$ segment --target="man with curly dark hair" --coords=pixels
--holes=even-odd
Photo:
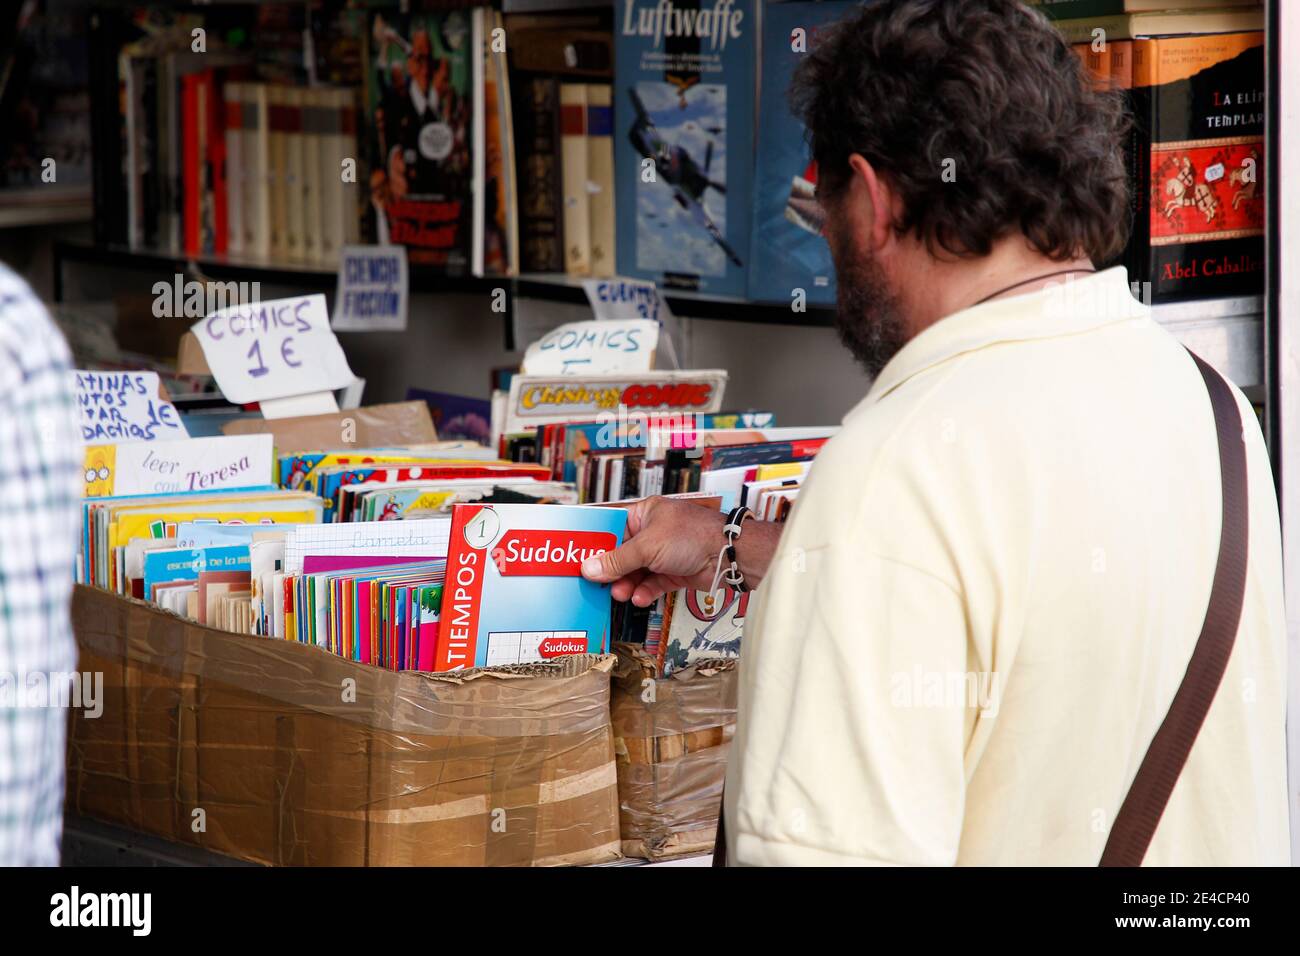
[[[1178,689],[1207,614],[1224,512],[1219,447],[1206,383],[1189,355],[1132,295],[1124,268],[1101,268],[1122,250],[1129,225],[1120,144],[1124,119],[1117,100],[1087,83],[1080,64],[1045,17],[1013,0],[877,0],[859,8],[817,42],[796,72],[792,100],[808,128],[839,290],[837,327],[874,382],[815,460],[787,525],[702,519],[693,504],[654,498],[631,507],[626,544],[583,568],[590,578],[613,582],[614,596],[644,606],[669,589],[710,587],[720,561],[739,590],[757,587],[743,636],[739,712],[726,781],[726,844],[733,864],[1096,864],[1142,760]],[[1285,645],[1278,512],[1268,456],[1250,404],[1232,389],[1242,421],[1249,501],[1245,596],[1227,670],[1145,854],[1146,864],[1284,864],[1289,858],[1285,761]]]

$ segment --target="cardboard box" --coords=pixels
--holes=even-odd
[[[581,655],[541,664],[442,675],[395,673],[342,659],[319,648],[282,640],[236,635],[188,622],[138,601],[78,585],[73,599],[73,621],[80,652],[79,670],[104,674],[103,712],[96,720],[72,710],[68,750],[68,808],[75,813],[252,861],[286,865],[555,865],[608,862],[620,857],[616,779],[609,705],[610,655]]]
[[[277,454],[352,447],[363,448],[431,443],[439,439],[427,404],[421,400],[367,406],[315,415],[277,419],[243,418],[226,423],[221,430],[226,435],[272,433]]]
[[[654,679],[654,662],[639,645],[615,644],[618,659],[611,694],[611,711],[617,763],[622,847],[624,855],[658,861],[678,856],[707,853],[713,850],[730,743],[736,727],[738,659],[702,661],[662,679]]]

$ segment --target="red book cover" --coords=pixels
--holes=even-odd
[[[182,121],[183,240],[185,253],[196,256],[200,251],[200,217],[201,183],[199,148],[198,109],[198,74],[186,74],[181,77],[182,101],[181,105]]]
[[[622,541],[627,514],[624,509],[554,505],[543,507],[525,504],[454,505],[434,670],[443,671],[544,661],[571,654],[600,653],[607,649],[611,609],[609,587],[588,582],[579,571],[584,559],[618,548]]]
[[[225,126],[226,106],[223,100],[224,84],[218,83],[213,71],[207,71],[204,90],[208,98],[206,116],[208,121],[207,140],[207,158],[212,195],[213,251],[219,254],[227,253],[229,239]]]

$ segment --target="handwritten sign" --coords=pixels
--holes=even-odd
[[[163,396],[158,373],[142,371],[108,371],[74,370],[73,375],[83,442],[97,444],[113,442],[148,441],[188,437],[188,433],[175,406]]]
[[[559,326],[531,344],[526,351],[522,367],[523,374],[546,375],[570,375],[629,372],[634,373],[651,369],[659,331],[658,323],[647,319],[626,319],[622,320],[574,322]]]
[[[85,497],[207,491],[264,486],[272,483],[273,437],[268,434],[198,438],[142,443],[91,445],[85,449]]]
[[[355,377],[329,324],[324,294],[316,294],[233,306],[213,313],[192,327],[218,386],[229,401],[242,404],[337,389],[349,385]]]
[[[597,320],[642,318],[658,322],[663,321],[669,312],[662,300],[655,283],[651,281],[617,278],[583,280],[583,286]]]
[[[409,291],[407,254],[405,246],[397,245],[378,246],[345,246],[342,250],[332,327],[336,330],[347,331],[405,330],[407,326]]]

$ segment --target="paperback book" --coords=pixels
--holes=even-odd
[[[614,96],[617,209],[627,212],[617,218],[616,258],[620,275],[656,280],[662,286],[741,296],[745,295],[750,233],[752,160],[754,145],[754,92],[757,25],[753,0],[624,0],[615,9],[616,50]]]
[[[436,669],[440,671],[540,661],[571,654],[600,653],[609,649],[611,598],[608,586],[591,583],[581,576],[580,567],[584,559],[618,548],[621,543],[628,513],[621,508],[587,508],[561,505],[467,504],[453,506]]]
[[[457,275],[469,274],[474,261],[473,144],[475,138],[474,87],[475,63],[481,42],[482,10],[405,14],[387,10],[373,14],[366,80],[366,138],[369,148],[370,166],[368,219],[375,242],[406,245],[410,262],[431,265]]]
[[[1149,283],[1152,302],[1253,295],[1263,292],[1266,153],[1264,141],[1264,34],[1246,33],[1134,40],[1133,47],[1133,100],[1135,119],[1136,221],[1127,256],[1131,281]]]
[[[759,139],[756,162],[749,298],[791,304],[800,289],[807,304],[829,305],[835,302],[835,278],[829,248],[822,235],[823,215],[816,196],[817,173],[801,122],[791,112],[787,96],[796,64],[818,42],[819,32],[857,6],[848,0],[828,0],[824,2],[766,3],[764,14],[763,69],[761,78]]]

